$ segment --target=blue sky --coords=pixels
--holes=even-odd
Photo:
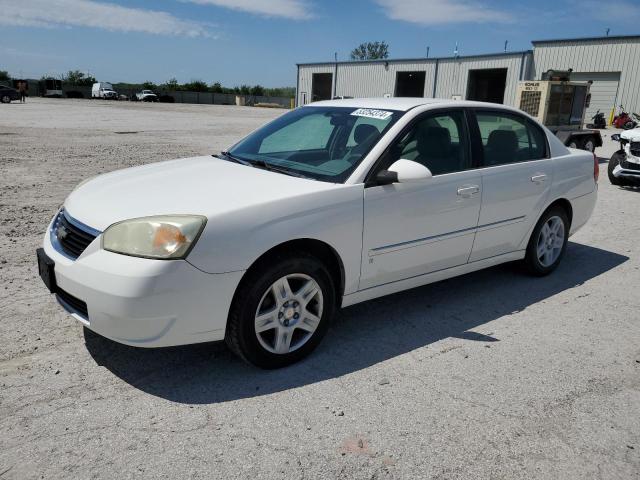
[[[604,35],[608,27],[612,35],[640,34],[640,2],[636,0],[538,0],[534,2],[507,0],[170,0],[157,1],[137,0],[0,0],[0,70],[8,70],[12,75],[39,78],[42,74],[57,75],[71,69],[87,71],[102,81],[163,82],[174,76],[182,82],[197,79],[211,83],[217,80],[228,86],[257,83],[270,87],[295,85],[295,63],[332,60],[335,51],[341,60],[347,59],[351,49],[364,41],[384,40],[389,43],[391,58],[424,57],[428,45],[432,56],[451,56],[457,41],[461,55],[503,51],[505,39],[512,51],[531,48],[531,39],[575,37]]]

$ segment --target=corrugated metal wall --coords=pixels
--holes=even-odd
[[[408,71],[425,71],[425,86],[423,95],[429,98],[433,96],[433,87],[436,76],[436,63],[438,63],[436,98],[450,98],[455,95],[467,96],[467,85],[470,70],[477,69],[508,68],[505,92],[505,103],[512,105],[515,101],[516,89],[521,73],[526,80],[532,54],[519,52],[511,54],[471,57],[398,61],[380,62],[359,62],[337,63],[337,73],[333,79],[336,96],[367,97],[382,97],[387,94],[394,96],[397,72]],[[336,69],[335,63],[303,65],[299,65],[298,91],[298,105],[302,104],[302,97],[306,92],[306,102],[310,103],[313,73],[333,73]]]
[[[426,60],[422,62],[409,63],[389,62],[387,66],[383,63],[367,63],[339,64],[338,69],[336,94],[342,96],[351,96],[356,98],[371,97],[382,97],[386,94],[394,97],[396,77],[397,72],[416,71],[426,72],[425,79],[424,97],[432,97],[435,66],[435,60]]]
[[[609,72],[620,72],[620,80],[617,97],[616,104],[623,104],[628,111],[634,111],[640,114],[640,38],[605,38],[589,40],[572,40],[548,42],[535,42],[534,66],[535,70],[535,78],[540,78],[543,73],[550,69],[565,70],[571,67],[574,72],[588,73]],[[606,112],[607,118],[610,112]]]
[[[297,89],[297,94],[296,105],[300,105],[311,102],[312,84],[313,73],[334,73],[334,64],[327,64],[325,65],[319,65],[299,66],[299,75]],[[335,84],[335,75],[333,81]],[[334,87],[332,83],[332,92]],[[307,100],[303,100],[304,97]]]
[[[466,99],[469,75],[469,70],[484,69],[508,68],[505,90],[504,103],[508,105],[514,105],[516,97],[517,84],[520,80],[521,64],[523,60],[523,54],[516,54],[511,56],[489,57],[469,59],[446,59],[440,60],[436,93],[436,98],[451,98],[455,95],[460,95],[462,99]]]

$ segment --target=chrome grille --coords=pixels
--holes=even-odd
[[[54,223],[52,231],[52,242],[55,246],[59,246],[60,250],[72,259],[77,259],[95,238],[100,233],[83,225],[69,217],[63,209]]]

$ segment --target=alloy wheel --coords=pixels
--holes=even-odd
[[[255,314],[255,332],[261,346],[271,353],[280,354],[285,354],[295,351],[304,345],[313,335],[321,321],[323,309],[323,297],[321,288],[315,280],[306,274],[295,273],[284,276],[273,283],[262,296]]]
[[[551,266],[559,257],[562,251],[565,239],[565,228],[564,223],[560,217],[556,216],[552,216],[546,221],[539,234],[536,249],[537,256],[542,266],[547,267]]]

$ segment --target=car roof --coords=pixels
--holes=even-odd
[[[371,108],[405,111],[409,110],[417,106],[428,104],[443,103],[449,101],[444,99],[438,99],[414,97],[394,97],[390,98],[357,98],[320,101],[309,104],[306,106],[331,107],[331,106],[338,107]]]
[[[314,102],[306,105],[303,107],[340,107],[377,109],[403,111],[407,111],[420,106],[449,107],[468,107],[498,109],[531,117],[521,110],[507,105],[494,103],[465,100],[459,100],[432,98],[410,97],[393,97],[391,98],[365,98],[343,99],[330,100]]]

